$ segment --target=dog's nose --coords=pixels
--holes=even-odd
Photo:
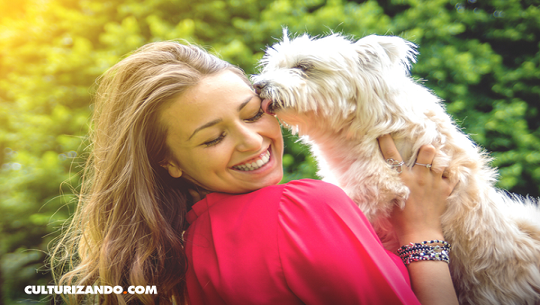
[[[255,90],[257,94],[260,94],[261,92],[267,84],[267,82],[258,82],[253,85]]]

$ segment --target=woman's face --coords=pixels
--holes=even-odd
[[[204,78],[195,86],[184,92],[162,111],[161,118],[167,129],[166,142],[173,156],[164,167],[168,169],[170,175],[176,178],[182,176],[209,191],[232,193],[244,193],[279,183],[283,175],[282,166],[283,140],[277,119],[263,112],[261,108],[261,100],[237,74],[227,70]]]

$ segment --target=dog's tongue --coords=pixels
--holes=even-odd
[[[267,98],[263,100],[261,106],[264,112],[270,114],[270,115],[274,115],[275,114],[272,110],[270,106],[272,101],[272,100]]]

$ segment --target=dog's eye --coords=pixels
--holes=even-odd
[[[301,70],[301,71],[306,72],[312,68],[313,66],[313,65],[306,63],[299,63],[295,65],[294,68]]]

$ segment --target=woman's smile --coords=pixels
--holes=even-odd
[[[240,170],[243,171],[251,171],[259,169],[268,163],[270,159],[270,150],[268,149],[263,153],[261,154],[257,157],[245,162],[243,162],[239,164],[232,167],[234,169]]]

